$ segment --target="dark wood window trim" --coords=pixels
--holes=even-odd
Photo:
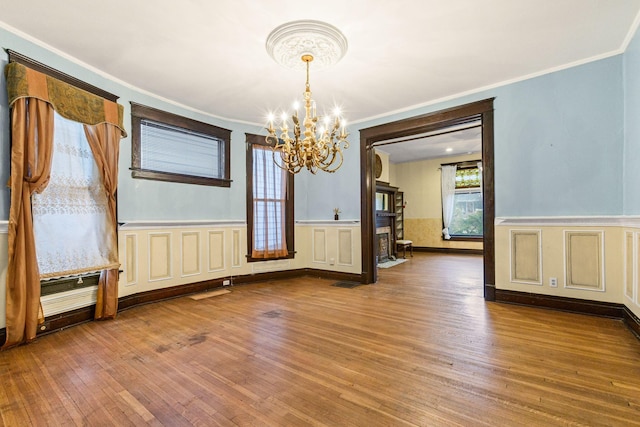
[[[15,62],[23,65],[29,68],[47,75],[101,97],[113,102],[117,101],[119,97],[113,94],[60,71],[47,65],[34,60],[24,55],[9,49],[5,49],[9,58],[9,62]]]
[[[230,187],[232,181],[230,177],[230,150],[231,130],[226,129],[143,105],[131,102],[132,138],[132,164],[131,169],[133,178],[138,178],[162,181],[211,186]],[[141,123],[143,119],[150,120],[183,128],[215,137],[224,141],[224,178],[215,178],[203,177],[143,169],[141,167]]]
[[[293,259],[295,255],[294,238],[294,175],[287,172],[287,190],[288,198],[285,209],[286,221],[285,229],[288,253],[287,257],[265,259],[261,258],[251,258],[253,243],[253,218],[254,214],[253,209],[253,144],[271,146],[266,141],[264,136],[246,133],[246,169],[247,181],[246,186],[247,190],[246,195],[247,217],[247,262],[254,262],[268,261],[280,259]]]
[[[90,273],[90,274],[71,276],[57,279],[43,280],[41,282],[41,296],[49,295],[61,292],[92,286],[97,286],[99,281],[100,273]]]
[[[472,236],[452,235],[451,235],[449,240],[446,241],[456,241],[477,242],[483,242],[483,237],[481,236],[476,236],[478,237]]]

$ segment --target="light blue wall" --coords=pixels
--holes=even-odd
[[[350,126],[350,148],[345,151],[345,164],[336,174],[320,173],[314,176],[305,171],[296,176],[296,220],[332,219],[334,207],[341,208],[343,220],[360,218],[360,186],[359,129],[495,96],[495,179],[497,216],[617,215],[624,213],[640,213],[640,197],[631,186],[622,186],[633,177],[640,155],[640,120],[631,120],[638,115],[640,55],[637,36],[628,53],[468,96],[418,109]],[[130,127],[129,102],[133,101],[196,119],[232,130],[231,173],[233,181],[230,189],[139,180],[130,178],[130,138],[122,139],[118,197],[119,220],[245,219],[245,155],[244,132],[262,133],[261,127],[220,120],[165,103],[104,78],[16,36],[0,28],[0,43],[3,48],[13,49],[120,96],[119,102],[125,107],[125,126]],[[8,191],[4,185],[8,177],[9,153],[8,115],[5,84],[3,76],[0,99],[0,220],[8,218]],[[627,145],[624,144],[623,125],[625,99],[623,91],[627,87]],[[0,55],[0,67],[6,63],[6,54]],[[623,175],[622,164],[628,172]]]
[[[624,171],[624,215],[640,215],[640,205],[639,177],[640,169],[640,32],[636,33],[624,55],[625,130]]]
[[[315,176],[304,170],[296,176],[296,189],[300,188],[300,192],[304,192],[304,199],[296,193],[296,208],[296,220],[329,220],[334,218],[333,208],[337,208],[341,211],[340,218],[347,220],[360,220],[360,188],[359,133],[355,132],[349,136],[350,147],[344,151],[344,162],[341,168],[334,173],[318,172]]]
[[[493,97],[495,110],[495,192],[496,216],[551,216],[618,215],[622,213],[622,204],[623,110],[622,55],[609,58],[426,107],[360,124],[357,130],[466,103]],[[309,193],[329,195],[334,191],[319,180],[309,184]],[[345,174],[350,180],[356,175],[359,162],[350,162]],[[348,199],[344,201],[349,210],[354,208],[359,199]]]
[[[622,57],[620,55],[503,87],[495,91],[495,179],[497,216],[552,216],[619,215],[622,211],[622,196],[623,118]]]
[[[118,205],[118,218],[119,222],[138,220],[199,220],[222,219],[244,220],[246,216],[245,203],[246,192],[245,133],[262,133],[261,127],[221,120],[164,102],[102,77],[61,57],[0,28],[0,47],[14,50],[115,94],[120,97],[118,101],[125,109],[124,124],[130,135],[130,101],[146,105],[232,130],[231,145],[231,188],[223,188],[162,182],[131,178],[131,141],[130,136],[121,140],[119,170]],[[6,84],[3,75],[0,90],[0,140],[1,144],[0,157],[0,220],[8,220],[9,202],[9,191],[5,187],[9,174],[9,129]],[[0,55],[0,65],[3,69],[8,59],[4,50]]]
[[[0,79],[0,221],[8,219],[10,198],[10,193],[6,185],[9,177],[10,167],[10,131],[9,133],[10,120],[6,88],[6,80],[2,71]],[[7,61],[6,55],[0,54],[0,66],[3,71]],[[0,31],[0,40],[2,40],[2,34]]]

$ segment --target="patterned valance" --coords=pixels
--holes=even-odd
[[[123,123],[123,105],[110,101],[47,75],[31,69],[17,62],[10,62],[5,68],[9,106],[12,106],[17,99],[28,97],[38,98],[52,105],[58,114],[70,120],[90,125],[95,125],[101,123],[111,123],[119,128],[124,138],[126,133]]]

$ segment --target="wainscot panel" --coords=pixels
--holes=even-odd
[[[640,311],[638,300],[638,267],[640,260],[638,252],[640,229],[640,218],[632,217],[543,217],[539,218],[495,218],[496,290],[513,291],[536,295],[546,295],[562,298],[618,304],[638,318]],[[521,280],[535,278],[538,273],[540,280]]]

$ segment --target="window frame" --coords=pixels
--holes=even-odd
[[[131,102],[132,142],[131,155],[132,161],[130,170],[132,178],[211,186],[230,187],[232,181],[230,177],[230,150],[231,130],[226,129],[185,117],[143,105]],[[147,120],[178,127],[210,136],[223,141],[224,159],[224,169],[223,178],[214,178],[145,169],[141,168],[141,132],[142,120]]]
[[[482,242],[484,239],[484,229],[483,234],[475,236],[469,235],[458,235],[450,234],[450,239],[445,241],[459,241]],[[474,160],[451,163],[443,164],[440,166],[451,165],[457,165],[457,170],[468,169],[477,169],[477,163],[482,161],[479,158],[478,160]],[[467,193],[476,192],[470,190],[478,189],[479,194],[483,194],[482,186],[475,186],[471,187],[456,187],[456,193]],[[484,195],[482,196],[483,204],[483,217],[484,215]],[[443,236],[441,240],[445,240]],[[444,227],[444,221],[442,226]],[[481,171],[478,172],[481,174]]]
[[[295,225],[294,214],[294,175],[287,171],[287,199],[285,203],[285,235],[288,253],[286,257],[264,258],[254,258],[251,256],[253,249],[253,244],[254,226],[253,222],[254,214],[253,207],[254,203],[253,196],[253,145],[259,145],[273,147],[273,145],[267,143],[264,136],[254,134],[246,133],[246,173],[247,179],[246,186],[247,190],[246,195],[247,225],[247,262],[253,262],[268,261],[282,259],[292,259],[295,257],[294,236],[294,229]]]

